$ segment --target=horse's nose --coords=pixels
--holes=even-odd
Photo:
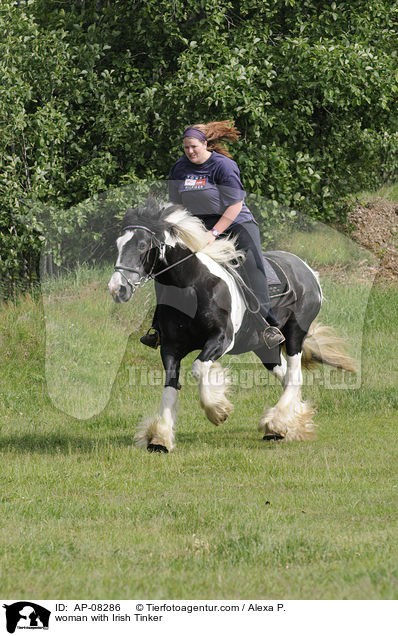
[[[121,276],[119,272],[115,272],[111,278],[109,282],[108,287],[109,291],[113,298],[115,302],[119,303],[126,302],[130,299],[131,295],[131,291],[127,284]]]
[[[126,285],[122,284],[120,284],[119,289],[117,294],[119,302],[123,302],[127,300],[128,298],[128,290]]]
[[[110,280],[108,285],[108,289],[114,300],[117,302],[120,289],[123,285],[122,284],[121,278],[119,273],[114,273],[116,274],[113,274]]]

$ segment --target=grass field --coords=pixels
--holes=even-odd
[[[307,376],[303,394],[317,405],[318,440],[292,444],[263,442],[256,428],[262,409],[278,400],[279,389],[248,355],[229,364],[236,380],[232,399],[236,410],[225,425],[217,429],[204,418],[188,372],[194,356],[184,362],[176,450],[168,455],[150,454],[131,445],[137,421],[156,410],[162,389],[159,354],[140,345],[137,338],[150,306],[144,297],[125,306],[114,306],[103,285],[111,272],[84,272],[45,290],[44,299],[21,298],[17,305],[0,305],[0,436],[1,470],[0,584],[4,598],[120,598],[213,598],[390,599],[398,597],[397,453],[396,332],[397,287],[375,287],[354,277],[345,283],[324,275],[323,285],[326,298],[321,318],[352,341],[352,351],[361,363],[360,383],[340,374]],[[132,318],[137,326],[125,349]]]

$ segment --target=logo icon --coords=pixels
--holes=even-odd
[[[17,628],[20,629],[48,629],[49,619],[51,612],[45,608],[35,603],[28,601],[22,601],[8,605],[4,604],[3,606],[6,610],[6,625],[8,633],[13,634]]]

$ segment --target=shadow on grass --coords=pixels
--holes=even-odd
[[[239,449],[254,450],[261,448],[268,450],[275,450],[282,443],[277,441],[263,441],[261,432],[242,430],[235,430],[219,429],[214,431],[192,432],[182,432],[178,433],[176,438],[177,448],[181,445],[188,447],[198,447],[206,445],[216,449],[235,450]]]
[[[55,433],[26,433],[22,435],[9,435],[5,437],[0,437],[0,452],[7,453],[16,453],[60,454],[67,455],[75,453],[86,453],[90,454],[99,450],[108,449],[111,447],[127,447],[133,445],[133,438],[132,434],[108,436],[102,438],[88,437]]]
[[[56,432],[28,432],[11,434],[0,436],[0,453],[7,454],[22,454],[33,453],[53,455],[66,455],[86,453],[91,454],[104,451],[111,448],[122,448],[131,447],[140,452],[146,451],[135,448],[133,438],[136,427],[132,427],[127,433],[112,433],[108,430],[102,432],[101,436],[95,433],[90,435],[90,430],[85,430],[83,434]],[[212,430],[194,431],[177,431],[176,440],[176,450],[185,451],[205,449],[214,449],[235,452],[239,450],[255,450],[261,448],[268,451],[275,450],[281,442],[269,441],[263,441],[261,433],[254,430],[249,432],[243,428],[231,429],[224,427]]]

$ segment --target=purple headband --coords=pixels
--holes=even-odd
[[[207,141],[207,138],[205,134],[198,129],[193,127],[189,127],[184,131],[183,138],[190,137],[198,139],[203,142]]]

